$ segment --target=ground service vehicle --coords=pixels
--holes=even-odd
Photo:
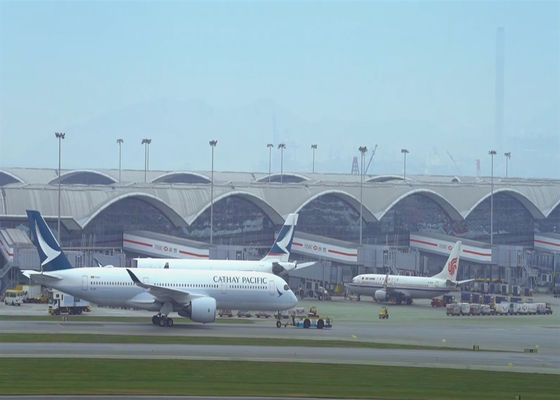
[[[389,318],[389,314],[386,306],[383,306],[381,310],[378,315],[379,319],[387,319]]]
[[[8,289],[5,294],[4,301],[5,305],[21,306],[23,299],[24,295],[22,290],[12,289]]]
[[[55,315],[65,314],[74,315],[78,315],[84,312],[90,311],[90,304],[86,301],[56,290],[53,290],[53,305],[49,307],[48,314]]]
[[[277,329],[283,326],[286,327],[289,325],[306,329],[313,328],[319,329],[328,328],[332,328],[332,322],[331,318],[327,317],[325,318],[321,317],[317,311],[316,307],[312,306],[307,315],[297,315],[295,312],[290,315],[289,321],[284,323],[278,318],[276,322]]]

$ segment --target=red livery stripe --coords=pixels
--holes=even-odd
[[[470,250],[465,249],[461,250],[466,253],[482,256],[490,257],[491,255],[491,253],[483,253]]]
[[[329,249],[328,252],[331,253],[337,254],[345,256],[353,257],[357,257],[357,253],[348,253],[340,251],[334,250]]]
[[[185,251],[183,250],[179,250],[179,253],[182,254],[198,257],[203,258],[209,258],[209,255],[199,254],[194,253]]]
[[[534,242],[535,242],[548,245],[560,247],[560,245],[559,243],[555,243],[541,240],[535,239],[534,238]]]
[[[435,243],[425,241],[417,239],[410,238],[410,241],[418,243],[432,246],[437,247],[439,246]]]
[[[129,239],[123,239],[124,242],[128,242],[134,244],[140,245],[148,247],[153,247],[153,244],[146,243],[138,241],[136,241]]]

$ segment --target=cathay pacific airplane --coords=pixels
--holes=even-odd
[[[430,298],[447,293],[452,289],[462,284],[473,281],[473,279],[461,281],[456,281],[456,278],[459,265],[459,255],[461,250],[462,242],[458,241],[451,251],[450,255],[441,272],[431,277],[419,277],[383,274],[364,274],[354,277],[348,285],[350,293],[372,296],[379,302],[393,301],[398,304],[404,302],[411,304],[413,298]]]
[[[288,271],[305,268],[315,264],[315,262],[310,262],[298,264],[297,262],[288,262],[289,258],[296,225],[297,224],[298,214],[289,214],[272,247],[264,258],[258,261],[236,260],[210,260],[188,259],[150,258],[136,258],[137,268],[158,268],[181,269],[215,270],[248,271],[257,271],[278,274]]]
[[[27,210],[28,218],[33,241],[39,253],[42,271],[23,271],[32,281],[61,291],[99,305],[123,307],[134,307],[158,312],[151,318],[154,325],[172,327],[173,319],[168,316],[173,311],[196,322],[206,323],[215,321],[216,308],[271,311],[284,310],[294,307],[297,303],[297,299],[284,280],[273,274],[251,271],[196,270],[105,268],[94,267],[80,268],[73,268],[39,212]]]

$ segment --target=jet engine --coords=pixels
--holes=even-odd
[[[181,316],[190,318],[194,322],[206,323],[210,323],[215,321],[216,309],[216,300],[211,297],[201,297],[192,299],[190,305],[186,308],[179,310],[178,313]]]
[[[376,291],[374,295],[376,301],[379,302],[383,302],[387,301],[387,294],[385,289],[380,289]]]

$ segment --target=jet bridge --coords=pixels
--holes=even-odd
[[[146,231],[123,232],[123,249],[124,251],[140,255],[161,258],[176,258],[199,259],[209,259],[211,246],[205,243],[195,241],[158,233]]]
[[[357,245],[351,242],[342,241],[326,237],[295,231],[294,238],[292,244],[292,252],[304,255],[313,259],[322,259],[350,265],[356,265],[358,258],[358,250]]]
[[[556,233],[538,233],[540,234],[535,234],[534,239],[534,246],[535,250],[539,250],[548,252],[553,253],[560,253],[560,234]]]
[[[462,248],[460,256],[461,260],[468,261],[480,264],[492,264],[492,250],[488,244],[481,242],[459,238],[447,235],[434,233],[410,233],[410,247],[415,248],[428,253],[445,256],[449,255],[454,245],[458,240],[462,241]]]

